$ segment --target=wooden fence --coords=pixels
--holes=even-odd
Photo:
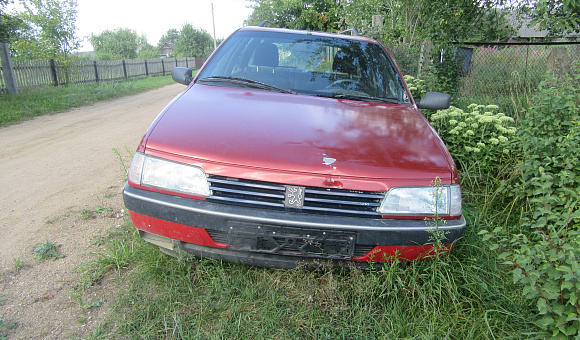
[[[54,60],[16,61],[12,62],[17,85],[19,89],[31,89],[44,86],[61,86],[67,84],[80,84],[105,81],[123,80],[140,77],[164,75],[171,74],[173,67],[188,67],[197,70],[203,63],[203,59],[188,57],[182,58],[167,58],[120,60],[100,60],[96,61],[88,60],[77,60],[67,67]],[[0,68],[0,93],[7,92],[1,66]]]

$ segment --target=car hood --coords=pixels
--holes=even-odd
[[[439,137],[418,110],[413,105],[398,105],[345,100],[253,90],[237,89],[195,84],[188,89],[166,109],[149,130],[146,140],[146,149],[159,153],[169,154],[199,161],[270,170],[362,178],[394,178],[417,179],[451,178],[452,174],[450,157]]]

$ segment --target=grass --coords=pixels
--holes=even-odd
[[[128,221],[123,227],[116,228],[103,237],[106,241],[99,252],[81,268],[82,281],[89,285],[108,275],[116,276],[125,283],[112,305],[112,313],[91,337],[120,338],[247,338],[369,339],[380,338],[445,339],[466,338],[473,339],[524,338],[534,333],[533,307],[520,297],[495,255],[484,249],[474,227],[469,229],[450,256],[439,260],[411,263],[405,267],[393,263],[380,268],[342,272],[325,268],[317,270],[280,270],[252,267],[209,260],[195,260],[185,255],[180,258],[173,258],[161,253],[158,248],[140,240]],[[466,207],[466,215],[470,225],[477,225],[476,214]],[[80,297],[80,306],[87,306],[87,302]]]
[[[72,214],[73,210],[72,212],[73,207],[71,206],[69,207],[67,207],[67,212],[62,215],[52,217],[47,219],[46,222],[48,224],[53,224],[59,221],[68,217]]]
[[[0,317],[0,340],[7,339],[7,335],[3,333],[7,330],[10,330],[16,327],[17,325],[17,323],[13,322],[7,322],[3,320],[1,316]]]
[[[58,113],[67,111],[73,108],[92,104],[101,101],[114,98],[140,93],[174,83],[171,76],[160,76],[137,79],[121,82],[104,82],[92,84],[80,85],[73,85],[66,87],[52,87],[36,89],[13,95],[4,94],[0,95],[0,126],[5,126],[15,124],[41,115]]]
[[[123,174],[123,181],[127,181],[128,179],[129,168],[133,157],[134,155],[134,151],[133,151],[127,146],[125,146],[125,156],[119,149],[115,148],[111,149],[119,161],[121,173]]]
[[[81,219],[85,220],[89,220],[94,219],[98,216],[109,217],[119,217],[112,207],[108,206],[105,199],[113,197],[118,193],[115,192],[111,193],[103,194],[103,198],[97,197],[99,203],[93,206],[92,208],[86,207],[80,210],[80,215]]]
[[[24,265],[22,261],[21,257],[16,257],[14,258],[13,259],[13,263],[15,271],[17,272],[24,267]]]
[[[113,209],[111,207],[107,207],[99,204],[95,205],[92,209],[86,208],[81,209],[80,214],[82,219],[86,220],[90,220],[96,218],[97,215],[101,215],[107,217],[111,217],[115,216]]]

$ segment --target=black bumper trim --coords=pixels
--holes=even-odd
[[[285,269],[304,268],[317,268],[324,265],[329,265],[336,269],[336,267],[349,269],[356,268],[363,268],[368,267],[371,263],[363,262],[357,262],[305,257],[284,255],[246,252],[234,252],[224,249],[208,247],[184,242],[173,241],[173,250],[165,248],[160,246],[161,251],[169,255],[176,257],[180,257],[180,252],[189,253],[200,259],[211,259],[245,265],[264,267]]]
[[[143,215],[180,224],[212,230],[227,231],[229,222],[235,221],[267,225],[350,231],[356,232],[357,238],[355,243],[365,245],[381,245],[385,246],[394,245],[402,246],[409,245],[421,245],[433,243],[431,231],[435,228],[434,221],[394,219],[375,219],[320,215],[250,208],[214,203],[153,192],[132,187],[126,184],[123,190],[124,203],[128,210]],[[461,236],[466,224],[463,215],[460,219],[443,221],[438,228],[446,234],[443,243],[453,243]]]

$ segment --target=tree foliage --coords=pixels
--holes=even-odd
[[[175,43],[179,38],[179,34],[180,34],[179,30],[175,29],[169,29],[166,34],[163,35],[160,39],[157,46],[160,48],[166,43]]]
[[[137,57],[143,59],[159,58],[159,52],[158,48],[150,44],[146,41],[142,41],[140,44],[139,53],[138,51]]]
[[[19,31],[26,26],[21,19],[14,15],[6,13],[6,6],[14,1],[4,0],[0,0],[0,42],[9,42],[13,40],[17,36]]]
[[[495,5],[509,10],[514,13],[518,14],[519,18],[531,19],[530,27],[538,24],[538,30],[546,30],[551,37],[580,32],[580,1],[576,0],[495,0]]]
[[[503,12],[493,8],[494,2],[490,0],[459,0],[453,1],[431,0],[362,0],[360,1],[346,1],[344,13],[347,21],[368,35],[374,36],[390,44],[395,43],[416,46],[426,39],[433,41],[492,41],[509,37],[511,33],[509,29]],[[373,16],[379,16],[382,20],[382,24],[373,25]]]
[[[421,7],[425,0],[393,1],[395,0],[363,0],[359,1],[348,2],[345,6],[345,12],[346,20],[351,26],[355,27],[364,34],[378,38],[383,38],[384,41],[390,43],[401,43],[409,45],[414,45],[423,38],[420,30],[421,24]],[[373,26],[373,16],[379,16],[382,21],[382,25],[375,22]]]
[[[532,11],[534,19],[531,24],[539,23],[541,29],[546,29],[552,34],[562,34],[567,33],[580,32],[580,1],[574,0],[536,0]]]
[[[420,44],[424,39],[452,41],[494,40],[506,37],[510,32],[506,30],[507,22],[503,17],[503,12],[491,9],[496,2],[492,0],[457,0],[453,1],[435,0],[359,0],[355,1],[343,0],[252,0],[254,11],[246,22],[251,25],[256,25],[265,20],[271,21],[278,27],[323,31],[335,31],[353,27],[367,35],[375,36],[388,43],[402,43],[411,46]],[[378,24],[373,25],[373,16],[381,18]]]
[[[175,46],[174,55],[177,57],[188,57],[207,58],[213,50],[213,40],[210,34],[204,30],[195,28],[191,24],[187,23],[183,25],[175,42]]]
[[[96,35],[94,34],[89,37],[89,40],[93,47],[98,59],[104,60],[127,59],[133,59],[137,57],[137,51],[141,44],[147,40],[143,37],[140,37],[135,31],[127,28],[118,28],[112,31],[108,30]]]
[[[250,25],[256,25],[265,20],[273,22],[275,26],[296,29],[334,32],[339,30],[343,26],[342,13],[342,4],[341,0],[251,0],[253,3],[253,12],[246,22]]]
[[[66,59],[69,54],[80,46],[80,41],[76,34],[77,6],[76,0],[30,0],[21,3],[24,7],[24,12],[18,13],[17,16],[26,26],[20,25],[22,32],[13,43],[12,46],[18,56],[25,58],[50,59]]]

